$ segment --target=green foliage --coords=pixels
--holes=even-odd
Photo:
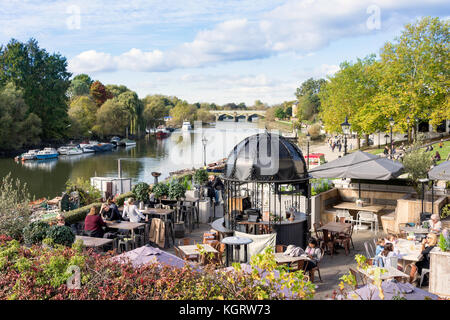
[[[2,179],[0,186],[0,233],[11,237],[15,239],[21,239],[24,227],[28,225],[30,221],[32,213],[29,206],[30,198],[26,184],[22,184],[19,179],[13,180],[10,173]]]
[[[326,191],[332,189],[332,185],[329,181],[328,179],[313,179],[309,182],[311,183],[311,195],[314,196]]]
[[[24,242],[29,245],[42,243],[41,242],[46,236],[47,232],[50,227],[51,226],[47,223],[42,221],[36,221],[32,222],[23,229],[23,234]]]
[[[96,81],[91,84],[90,90],[90,94],[99,108],[101,106],[109,99],[113,99],[113,96],[100,81]]]
[[[202,185],[208,181],[208,174],[207,170],[203,169],[199,169],[195,171],[193,178],[195,183],[201,185]]]
[[[438,245],[442,252],[445,252],[450,250],[450,244],[449,239],[445,237],[443,233],[441,233],[439,239]]]
[[[160,199],[164,197],[165,196],[169,196],[169,187],[167,184],[160,182],[153,186],[152,191],[157,199]]]
[[[419,179],[427,178],[427,175],[433,162],[430,155],[420,148],[422,142],[419,140],[414,142],[410,151],[406,153],[403,159],[403,163],[405,170],[409,175],[409,179],[419,195],[421,195],[421,189],[419,183]]]
[[[311,140],[316,140],[320,138],[321,134],[321,125],[318,123],[314,123],[316,124],[312,124],[308,129],[308,133],[310,134]]]
[[[71,126],[69,130],[69,135],[74,138],[80,138],[92,136],[89,132],[95,124],[96,120],[96,113],[98,108],[94,101],[90,97],[84,96],[80,96],[82,97],[77,97],[72,100],[68,113],[71,122]]]
[[[126,129],[129,125],[132,118],[128,108],[119,101],[117,97],[106,101],[100,108],[97,112],[96,123],[92,130],[103,137],[108,136],[114,135],[125,136]]]
[[[22,90],[25,103],[29,108],[27,112],[37,116],[33,122],[37,124],[38,117],[42,122],[41,126],[42,130],[41,138],[48,139],[59,139],[64,138],[67,127],[69,123],[67,112],[67,99],[66,92],[70,85],[69,79],[71,75],[67,70],[67,59],[59,54],[49,54],[46,50],[39,48],[37,40],[30,39],[26,44],[13,39],[5,46],[0,47],[0,86],[4,86],[11,81],[18,89]]]
[[[40,135],[42,132],[40,118],[35,114],[29,112],[29,108],[24,101],[22,91],[17,89],[12,83],[8,83],[5,87],[0,86],[0,123],[2,124],[0,128],[0,149],[9,150],[19,149],[27,145],[35,144],[40,142]]]
[[[192,190],[192,184],[191,179],[192,181],[192,176],[184,176],[183,180],[179,182],[183,184],[183,186],[185,190]]]
[[[117,205],[120,206],[124,205],[124,203],[126,199],[134,196],[133,192],[131,191],[126,193],[125,193],[118,196],[115,199]]]
[[[326,79],[321,79],[315,80],[311,78],[302,83],[300,87],[296,91],[296,95],[298,100],[297,119],[304,120],[313,121],[318,113],[320,109],[320,99],[318,95],[321,89],[326,83]]]
[[[177,200],[185,196],[186,189],[182,183],[175,179],[174,179],[170,182],[169,186],[168,197],[171,199],[177,199]]]
[[[71,84],[68,90],[68,96],[72,99],[82,96],[86,96],[90,94],[90,84],[89,84],[82,80],[79,79],[75,80],[75,79],[71,81]]]
[[[69,194],[75,191],[79,193],[80,201],[80,205],[83,206],[91,204],[97,201],[101,198],[101,193],[98,189],[91,185],[89,180],[85,180],[79,177],[74,180],[70,178],[66,183],[66,192]]]
[[[175,107],[170,110],[170,114],[172,117],[172,123],[181,125],[183,121],[191,121],[195,120],[197,109],[196,107],[191,105],[184,101],[179,101],[175,106]]]
[[[149,200],[149,195],[150,187],[147,183],[143,182],[140,182],[133,187],[132,192],[135,198],[139,201],[148,202]]]
[[[75,240],[75,235],[70,228],[66,226],[62,226],[54,225],[49,228],[46,234],[46,238],[48,238],[52,239],[55,244],[58,244],[66,246],[71,246]]]
[[[97,203],[93,203],[89,205],[78,208],[74,210],[69,211],[64,214],[65,220],[68,224],[73,224],[75,223],[84,221],[84,220],[86,216],[89,212],[92,207],[96,207],[98,208],[102,207],[100,202]]]
[[[446,217],[450,216],[450,204],[447,204],[447,205],[443,207],[441,211],[440,216],[441,219],[445,219]]]

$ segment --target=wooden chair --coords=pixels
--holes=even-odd
[[[321,249],[325,249],[322,247],[325,247],[330,255],[333,255],[334,251],[335,239],[332,238],[328,231],[329,230],[324,229],[323,232],[323,241]]]
[[[320,223],[314,223],[313,226],[317,241],[319,242],[319,248],[324,240],[323,236],[323,232],[318,230],[322,225],[321,221]]]
[[[352,240],[353,228],[353,223],[350,228],[346,232],[339,234],[337,238],[336,237],[336,242],[343,246],[345,249],[346,255],[350,254],[349,253],[350,242],[351,243],[354,250],[354,245]]]
[[[179,245],[191,245],[191,239],[189,238],[184,238],[179,240]]]

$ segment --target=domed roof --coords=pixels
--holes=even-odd
[[[223,178],[231,180],[248,181],[273,181],[286,182],[298,180],[307,179],[308,175],[306,163],[301,151],[297,146],[285,138],[277,134],[270,133],[266,132],[247,137],[235,146],[228,157],[225,168]]]

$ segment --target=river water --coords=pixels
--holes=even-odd
[[[26,182],[30,193],[37,198],[59,196],[65,188],[66,181],[80,177],[87,179],[94,176],[117,177],[118,173],[118,159],[121,158],[122,176],[132,178],[134,183],[141,181],[151,183],[155,180],[151,175],[152,171],[162,172],[160,180],[169,176],[169,172],[192,167],[197,168],[203,166],[203,147],[202,138],[206,137],[207,141],[206,148],[206,162],[211,163],[227,156],[234,146],[244,138],[262,131],[256,123],[244,122],[232,122],[224,121],[216,123],[215,127],[199,127],[189,132],[175,131],[167,138],[159,141],[152,134],[139,141],[135,147],[119,147],[114,151],[105,153],[87,154],[68,156],[60,156],[59,159],[43,161],[28,161],[24,163],[17,163],[12,159],[0,159],[0,177],[5,177],[10,171],[13,178],[19,178],[22,182]]]

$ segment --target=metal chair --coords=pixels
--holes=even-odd
[[[375,257],[375,252],[373,248],[369,242],[364,242],[365,251],[367,256],[367,258],[372,259]]]
[[[430,270],[426,268],[422,268],[422,272],[420,278],[419,287],[422,287],[422,285],[425,275],[430,273]]]
[[[357,222],[359,227],[357,228],[360,229],[362,224],[362,223],[366,223],[370,224],[371,230],[372,232],[375,227],[375,234],[377,234],[379,226],[378,225],[378,216],[375,214],[371,212],[363,211],[359,211],[358,214]]]
[[[337,222],[349,222],[353,224],[355,221],[349,211],[345,209],[338,209],[336,214],[336,218]]]

